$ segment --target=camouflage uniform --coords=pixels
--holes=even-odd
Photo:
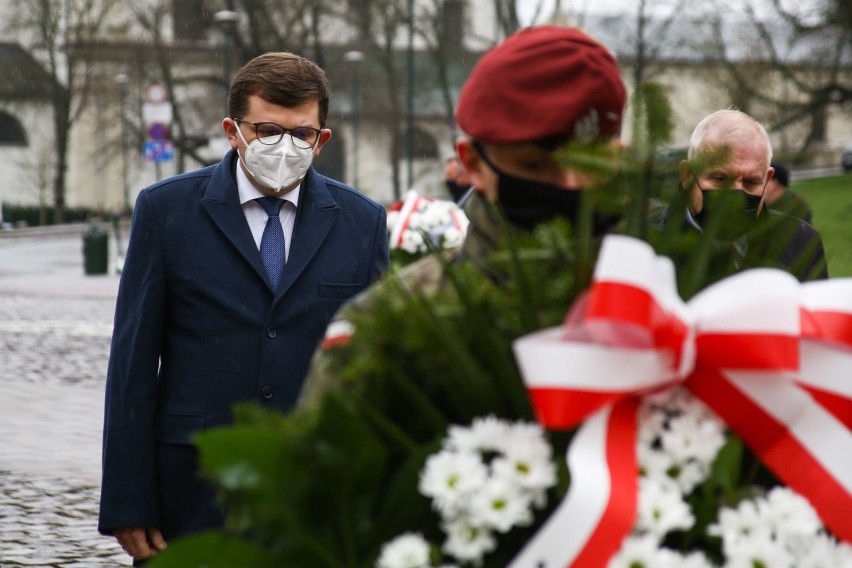
[[[476,192],[472,192],[462,206],[470,222],[465,240],[461,247],[429,255],[386,277],[345,304],[335,316],[329,327],[330,330],[348,321],[348,313],[369,311],[381,290],[389,285],[388,279],[395,279],[408,289],[416,288],[429,296],[433,295],[446,284],[443,267],[445,263],[472,262],[485,270],[485,259],[496,246],[502,232],[495,208]],[[318,395],[338,381],[328,352],[333,349],[336,341],[347,341],[345,334],[334,339],[327,337],[314,354],[310,370],[305,382],[298,406],[308,406],[317,400]]]

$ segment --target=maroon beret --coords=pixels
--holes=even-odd
[[[529,142],[558,138],[592,138],[616,136],[619,132],[626,99],[626,91],[616,62],[609,50],[576,28],[568,28],[548,25],[522,29],[486,53],[476,64],[460,93],[456,115],[458,125],[468,135],[483,142],[502,143]]]

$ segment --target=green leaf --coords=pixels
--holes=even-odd
[[[278,460],[283,447],[282,439],[277,432],[269,430],[261,426],[236,426],[231,428],[221,428],[208,430],[198,436],[197,441],[202,457],[202,468],[214,476],[223,489],[232,490],[258,491],[263,488],[278,472]]]
[[[278,568],[282,566],[281,559],[265,548],[218,531],[208,531],[181,538],[169,543],[168,547],[159,553],[145,565],[154,568],[233,568],[239,566],[257,568]],[[288,567],[298,568],[297,564],[287,563]]]
[[[731,492],[737,487],[740,481],[740,473],[742,465],[743,447],[741,440],[737,436],[729,434],[726,442],[717,455],[716,459],[713,463],[709,477],[709,481],[715,486],[726,492]]]

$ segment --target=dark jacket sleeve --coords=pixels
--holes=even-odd
[[[827,263],[821,238],[817,230],[805,221],[789,217],[797,223],[794,235],[782,256],[781,262],[790,268],[791,272],[802,282],[829,278]]]
[[[143,191],[137,199],[125,264],[123,268],[117,301],[112,342],[107,375],[103,445],[103,471],[99,531],[109,535],[115,528],[127,526],[158,526],[159,520],[154,423],[165,297],[162,249],[153,206],[147,192]]]
[[[377,223],[374,238],[375,239],[374,254],[372,262],[371,278],[371,282],[375,282],[383,275],[387,272],[389,265],[389,247],[387,229],[387,214],[385,209],[381,207]]]

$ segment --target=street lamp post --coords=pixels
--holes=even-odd
[[[413,118],[414,112],[414,76],[415,72],[414,67],[414,0],[408,0],[407,4],[408,20],[408,39],[407,62],[407,129],[406,150],[407,176],[408,190],[413,189],[414,184],[413,179],[414,130]]]
[[[360,119],[359,74],[360,63],[364,58],[364,54],[359,51],[350,51],[344,54],[344,60],[352,64],[351,93],[352,115],[352,180],[351,185],[357,188],[359,184],[359,141]]]
[[[124,214],[129,214],[131,209],[130,204],[130,194],[128,178],[128,159],[127,155],[128,147],[127,131],[126,110],[126,105],[127,89],[129,78],[127,74],[121,73],[115,76],[114,79],[119,88],[120,129],[122,165],[123,208]]]
[[[233,29],[240,16],[236,12],[229,10],[222,10],[213,14],[213,21],[222,30],[223,80],[225,117],[228,117],[228,96],[231,71],[230,67],[231,59],[231,36]]]

